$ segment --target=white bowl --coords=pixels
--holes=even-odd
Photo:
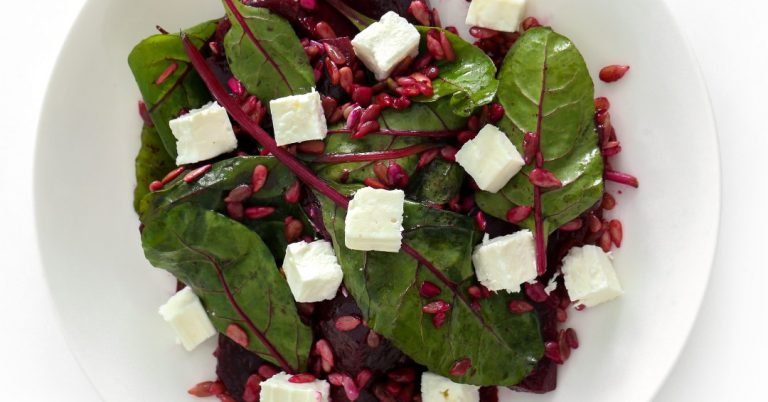
[[[608,96],[612,102],[613,120],[624,148],[616,167],[636,174],[642,182],[639,190],[608,186],[620,203],[615,212],[624,221],[625,241],[614,261],[627,295],[614,302],[572,315],[570,323],[579,333],[581,345],[560,372],[558,390],[545,396],[505,393],[517,401],[649,401],[674,363],[692,325],[706,285],[716,240],[720,196],[718,154],[714,126],[706,91],[695,60],[662,0],[532,0],[531,13],[575,41],[596,77],[599,67],[616,62],[633,66],[627,77],[615,84],[597,84],[597,94]],[[146,263],[141,250],[137,219],[132,210],[133,160],[139,145],[140,120],[136,112],[137,90],[125,60],[134,43],[153,33],[155,23],[173,31],[224,13],[219,2],[211,0],[141,0],[129,1],[88,1],[70,34],[53,74],[41,121],[36,159],[36,204],[40,246],[48,280],[69,345],[96,389],[108,402],[194,400],[184,392],[191,384],[214,377],[213,341],[191,354],[176,345],[171,331],[156,310],[174,291],[173,279]],[[463,6],[463,0],[438,0]]]

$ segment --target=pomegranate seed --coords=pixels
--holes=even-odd
[[[431,97],[434,95],[434,91],[433,87],[429,84],[419,83],[417,86],[421,94],[422,95],[426,97]]]
[[[441,288],[437,286],[437,285],[433,283],[428,281],[424,281],[420,288],[420,296],[426,298],[430,298],[438,296],[441,292]]]
[[[304,48],[305,52],[310,60],[312,60],[320,54],[321,52],[320,48],[313,43],[308,43]]]
[[[545,188],[555,188],[562,187],[562,182],[551,172],[543,168],[537,168],[530,172],[529,177],[529,181],[533,184],[540,187]]]
[[[316,0],[300,0],[299,3],[301,7],[306,9],[309,10],[314,10],[316,7]]]
[[[437,300],[426,305],[422,307],[422,312],[428,314],[436,314],[442,312],[444,313],[450,311],[451,305],[443,300]]]
[[[539,282],[532,283],[524,283],[525,292],[528,297],[535,302],[541,303],[546,301],[548,297],[545,291],[545,286]]]
[[[470,211],[475,205],[474,195],[470,194],[471,195],[468,195],[462,199],[461,207],[463,211]]]
[[[487,227],[487,222],[485,216],[485,215],[482,211],[478,211],[475,215],[475,219],[477,224],[481,231],[485,231]]]
[[[338,104],[337,100],[331,97],[321,95],[321,104],[326,118],[328,118],[336,111]]]
[[[244,330],[239,326],[235,324],[229,324],[226,329],[226,335],[231,339],[238,344],[243,347],[247,347],[249,342],[248,336]]]
[[[454,163],[456,156],[457,151],[458,153],[458,149],[452,146],[444,146],[440,151],[441,156],[446,160]]]
[[[441,328],[444,324],[447,317],[447,314],[443,312],[439,312],[432,317],[432,322],[436,329],[437,328]]]
[[[612,240],[613,244],[617,247],[621,247],[623,236],[623,228],[621,222],[615,219],[610,221],[608,231]]]
[[[538,20],[534,17],[527,17],[522,21],[521,26],[523,31],[527,31],[528,30],[536,27],[540,27],[541,25]]]
[[[241,108],[245,113],[250,115],[251,114],[257,109],[259,101],[255,96],[251,96],[247,98],[247,100],[242,104]]]
[[[399,95],[407,97],[413,97],[418,96],[421,92],[419,88],[420,87],[413,85],[415,86],[404,87],[400,87],[396,88],[396,91]]]
[[[146,126],[153,127],[154,125],[148,110],[145,102],[139,100],[138,104],[139,114],[143,121]]]
[[[475,311],[479,311],[483,308],[477,299],[472,299],[472,301],[470,303],[470,308]]]
[[[331,84],[334,85],[340,85],[340,72],[338,66],[328,57],[326,57],[325,62],[326,71]]]
[[[612,240],[609,231],[605,231],[602,235],[599,241],[599,244],[601,248],[602,248],[604,252],[608,253],[611,249]]]
[[[434,8],[432,9],[433,25],[437,27],[441,27],[443,25],[442,24],[438,9]]]
[[[343,375],[339,373],[330,373],[328,376],[328,381],[331,385],[338,386],[342,386],[342,383],[344,375]]]
[[[242,398],[244,402],[255,402],[259,401],[261,386],[260,388],[260,383],[262,379],[258,374],[254,374],[249,376],[246,382]]]
[[[209,171],[211,170],[212,166],[211,164],[207,164],[192,171],[184,176],[183,181],[186,183],[192,183],[198,180]]]
[[[267,379],[268,379],[277,374],[280,372],[277,368],[269,364],[262,364],[258,369],[258,373],[262,378]]]
[[[356,377],[356,381],[355,381],[359,389],[361,389],[365,388],[368,383],[373,376],[373,372],[369,369],[365,368],[358,372],[358,373]]]
[[[420,56],[415,60],[414,65],[415,69],[419,70],[423,69],[429,65],[433,60],[433,57],[429,52],[425,53]]]
[[[565,338],[569,346],[573,349],[577,349],[579,346],[579,341],[576,333],[574,329],[573,328],[569,328],[565,330]]]
[[[298,383],[296,384],[306,383],[310,383],[316,381],[316,377],[313,375],[309,373],[300,373],[302,374],[297,374],[290,377],[288,381],[292,383]]]
[[[247,199],[252,196],[252,190],[250,185],[243,184],[236,187],[230,191],[228,195],[224,200],[225,202],[230,203],[241,203]]]
[[[431,17],[430,12],[428,8],[425,3],[419,0],[415,0],[411,2],[408,8],[408,12],[423,26],[431,26]]]
[[[439,75],[440,69],[436,66],[428,66],[423,69],[423,73],[430,79],[436,79]]]
[[[188,390],[187,392],[191,395],[198,397],[208,397],[216,395],[212,390],[212,388],[215,383],[212,381],[206,381],[197,384]]]
[[[523,300],[512,300],[509,304],[509,311],[515,314],[519,314],[529,312],[533,310],[533,306],[529,303]]]
[[[559,364],[563,363],[562,355],[561,355],[559,343],[550,341],[545,343],[545,356],[555,362]]]
[[[448,26],[444,28],[445,30],[454,34],[455,35],[459,36],[459,34],[458,29],[454,26]]]
[[[174,62],[167,67],[156,80],[155,83],[157,86],[161,85],[175,72],[178,67],[178,64]]]
[[[400,77],[396,79],[397,85],[405,87],[409,86],[413,86],[417,84],[417,82],[414,78],[410,77]]]
[[[465,130],[467,131],[462,131],[457,137],[457,141],[462,145],[468,142],[473,139],[477,136],[477,133],[473,131]]]
[[[288,187],[285,191],[283,197],[286,202],[290,204],[294,204],[298,203],[300,198],[301,192],[301,186],[299,181],[296,181]]]
[[[238,221],[242,220],[244,217],[244,208],[242,203],[236,202],[234,203],[227,203],[226,207],[227,209],[227,215],[231,218]]]
[[[608,193],[604,193],[603,198],[601,204],[601,208],[606,210],[610,210],[614,209],[616,205],[616,201],[614,197],[610,194]]]
[[[535,157],[539,150],[538,135],[532,132],[527,132],[524,136],[523,141],[524,159],[526,164],[532,163]]]
[[[368,334],[366,338],[366,344],[371,348],[377,348],[380,344],[380,337],[378,334],[371,330]]]
[[[380,130],[380,124],[376,121],[368,121],[360,125],[357,130],[351,137],[353,139],[358,139],[362,138],[371,133],[376,132]]]
[[[315,351],[319,354],[321,358],[328,366],[333,367],[334,365],[334,357],[332,349],[329,342],[325,339],[321,339],[316,342],[315,347]]]
[[[342,67],[339,71],[339,84],[346,93],[351,94],[354,89],[354,77],[352,69],[349,67]]]
[[[236,399],[235,399],[229,395],[223,393],[216,396],[219,398],[220,402],[237,402]]]
[[[292,217],[287,217],[284,222],[285,227],[284,230],[284,234],[287,242],[292,243],[296,241],[301,235],[304,229],[302,222]]]
[[[610,65],[602,68],[599,74],[599,78],[603,81],[607,83],[618,81],[620,79],[627,73],[630,68],[629,65]]]
[[[467,128],[472,131],[476,132],[480,130],[480,124],[479,117],[475,115],[469,118],[467,122]]]
[[[567,360],[571,354],[571,349],[566,338],[564,330],[560,330],[558,336],[558,343],[560,350],[560,354],[563,361]]]
[[[347,121],[345,125],[345,129],[350,130],[355,130],[359,126],[361,117],[363,113],[363,108],[356,106],[351,109],[347,118]]]
[[[610,170],[606,170],[604,173],[605,180],[627,185],[637,188],[639,187],[639,182],[637,178],[631,175],[624,173]]]
[[[255,193],[261,190],[266,182],[268,177],[268,168],[263,165],[257,165],[254,169],[252,176],[252,192]]]
[[[438,35],[438,39],[428,33],[426,42],[427,46],[427,49],[432,56],[437,60],[444,60],[446,56]]]
[[[602,147],[602,152],[605,157],[609,157],[614,156],[621,152],[622,149],[619,141],[607,141]]]
[[[252,220],[265,218],[273,214],[277,210],[273,207],[249,207],[244,210],[244,216],[247,218]]]
[[[363,184],[369,187],[371,187],[377,189],[388,189],[388,187],[384,184],[377,180],[373,178],[366,178],[363,180]]]
[[[567,232],[575,231],[580,230],[583,226],[583,220],[579,218],[577,218],[563,225],[559,228],[559,230]]]
[[[583,311],[586,307],[585,305],[581,304],[578,305],[574,307],[577,311]]]
[[[403,74],[410,70],[411,66],[412,65],[414,60],[412,56],[408,55],[399,63],[398,63],[391,74],[391,75],[395,76]]]
[[[492,122],[496,122],[500,121],[503,117],[505,112],[504,108],[501,104],[497,103],[493,103],[490,108],[489,117]]]
[[[567,313],[564,309],[560,308],[557,308],[556,311],[556,320],[561,323],[567,321]]]
[[[167,184],[176,179],[182,173],[183,173],[186,168],[183,166],[175,169],[166,174],[161,181],[163,185],[164,184]]]
[[[233,77],[229,79],[227,83],[232,93],[238,97],[242,97],[246,94],[246,90],[244,86],[240,81]]]
[[[297,144],[297,151],[301,153],[316,155],[322,154],[325,149],[325,145],[324,141],[320,140],[310,140],[312,141],[307,141]]]
[[[373,166],[373,171],[376,176],[381,182],[389,184],[387,175],[388,167],[382,162],[376,162]]]
[[[424,152],[421,154],[417,165],[418,168],[422,168],[432,162],[437,156],[440,152],[441,151],[437,149],[433,149]]]
[[[332,62],[338,65],[343,65],[347,63],[347,59],[346,58],[337,47],[327,43],[325,43],[324,46],[326,53]]]
[[[399,383],[393,382],[391,381],[386,384],[387,393],[388,392],[393,395],[397,395],[400,391],[402,387]]]
[[[490,29],[478,27],[471,27],[469,31],[470,35],[478,39],[488,39],[496,36],[500,33],[498,31]]]
[[[350,376],[344,375],[342,379],[342,385],[345,392],[347,398],[351,401],[355,401],[359,398],[360,392],[355,382]]]
[[[404,368],[400,368],[392,370],[387,373],[388,378],[392,381],[399,383],[410,383],[415,381],[416,376],[416,372],[413,368],[408,367]]]
[[[372,99],[373,95],[373,90],[371,87],[361,86],[356,86],[353,91],[351,95],[352,100],[357,103],[364,107],[366,107],[371,104]]]
[[[483,293],[479,286],[472,286],[467,289],[467,291],[473,298],[478,299],[483,298]]]
[[[323,21],[317,23],[315,27],[315,31],[318,37],[322,39],[333,39],[337,37],[337,35],[329,24]]]
[[[447,61],[456,61],[456,55],[452,45],[446,35],[444,31],[440,31],[439,36],[440,34],[440,44],[442,48],[444,54]]]
[[[340,331],[345,332],[351,331],[357,328],[361,323],[361,319],[357,317],[353,316],[343,316],[336,319],[335,324],[336,329]]]
[[[472,363],[469,358],[465,358],[457,361],[452,367],[449,372],[453,376],[461,376],[465,375],[468,370],[472,367]]]
[[[602,228],[602,224],[601,220],[591,213],[589,216],[588,214],[588,220],[589,230],[591,233],[595,233],[601,230]]]
[[[610,108],[610,104],[609,100],[605,97],[597,97],[599,98],[595,98],[594,102],[596,110],[597,111],[608,111]]]
[[[362,113],[360,120],[362,124],[369,121],[373,121],[378,119],[381,113],[381,106],[377,104],[372,104],[366,108]]]
[[[396,98],[393,103],[393,107],[397,110],[401,111],[407,109],[411,104],[410,98],[403,96],[400,97]]]
[[[528,218],[533,210],[533,208],[529,206],[517,206],[519,207],[514,207],[509,210],[506,215],[506,218],[510,223],[517,224]]]
[[[153,192],[161,190],[164,186],[164,184],[160,181],[154,181],[150,183],[148,188],[150,192]]]
[[[392,96],[386,93],[380,93],[376,98],[376,104],[377,104],[382,108],[388,108],[393,106],[393,104],[394,100]]]

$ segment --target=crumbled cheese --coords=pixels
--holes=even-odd
[[[479,402],[479,387],[474,385],[456,383],[447,378],[428,372],[422,373],[421,382],[422,402]]]
[[[260,402],[329,402],[330,384],[324,380],[317,380],[307,383],[293,383],[289,381],[292,376],[283,372],[281,372],[260,383]]]
[[[199,109],[195,109],[184,115],[170,121],[169,125],[176,140],[177,153],[176,164],[181,165],[194,163],[210,159],[225,153],[230,152],[237,148],[238,143],[234,133],[232,125],[225,109],[215,102],[211,102]]]
[[[345,221],[345,246],[353,250],[395,252],[399,252],[402,239],[404,204],[405,196],[403,190],[386,190],[366,187],[357,191],[350,202]]]
[[[374,74],[379,81],[388,78],[397,65],[408,56],[415,57],[418,53],[420,34],[414,26],[394,12],[390,11],[383,15],[380,21],[372,24],[354,37],[352,44],[356,55]]]
[[[164,319],[171,325],[175,332],[178,340],[186,350],[190,351],[194,349],[206,340],[212,337],[216,334],[216,330],[212,324],[198,297],[195,294],[190,287],[186,287],[170,298],[164,305],[160,307],[159,312]]]
[[[466,20],[466,25],[492,29],[504,32],[515,32],[524,18],[527,0],[473,0],[470,5]]]
[[[283,267],[288,284],[294,297],[297,302],[308,303],[317,302],[334,298],[342,281],[343,273],[330,242],[323,240],[319,240],[311,243],[301,241],[287,246]]]
[[[270,101],[270,107],[276,143],[280,146],[312,140],[324,140],[327,134],[327,125],[321,100],[320,93],[313,90],[311,93],[289,96]]]
[[[616,275],[612,262],[607,254],[599,247],[589,245],[582,247],[576,247],[570,250],[564,259],[562,269],[565,285],[571,299],[587,307],[591,307],[611,300],[622,295],[623,291]]]
[[[525,163],[517,149],[503,132],[493,125],[488,124],[480,131],[476,137],[465,144],[456,155],[456,160],[475,181],[480,189],[494,193],[503,188],[511,178],[521,170]]]
[[[550,280],[544,290],[547,295],[556,290],[557,286],[557,280],[561,273],[557,272],[556,272]]]
[[[530,230],[522,230],[512,234],[495,238],[490,241],[487,233],[482,243],[475,248],[472,258],[478,279],[484,286],[493,291],[507,290],[509,292],[519,292],[522,284],[537,278],[535,247],[533,235]]]

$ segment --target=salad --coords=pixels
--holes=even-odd
[[[146,259],[178,278],[178,290],[159,311],[188,351],[210,338],[218,337],[216,378],[194,385],[187,393],[226,401],[265,402],[304,401],[498,401],[498,387],[543,394],[556,388],[557,369],[580,344],[575,331],[566,324],[569,315],[617,298],[623,292],[609,255],[622,244],[622,223],[605,215],[617,202],[604,188],[607,180],[638,188],[638,179],[613,169],[609,161],[621,151],[605,97],[595,98],[593,80],[574,42],[525,13],[526,0],[473,0],[467,13],[468,34],[441,24],[440,14],[424,0],[222,0],[225,16],[171,34],[158,25],[159,33],[140,42],[127,58],[143,98],[138,107],[144,122],[136,168],[135,204]],[[609,83],[621,79],[630,67],[614,64],[601,70],[599,78]]]

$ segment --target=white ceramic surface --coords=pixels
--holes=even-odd
[[[619,84],[597,84],[597,93],[612,99],[613,120],[625,149],[615,166],[640,176],[641,190],[609,187],[620,203],[616,211],[625,224],[625,245],[616,255],[616,265],[627,294],[621,300],[571,316],[569,323],[579,331],[582,346],[560,372],[558,391],[542,396],[510,393],[509,401],[649,401],[673,364],[691,327],[706,284],[715,244],[719,206],[719,172],[716,139],[706,92],[695,61],[662,0],[596,0],[536,0],[530,12],[576,41],[595,76],[602,64],[631,63],[632,70]],[[106,401],[177,401],[190,399],[184,392],[192,383],[213,377],[212,343],[190,355],[174,344],[173,334],[155,311],[173,292],[173,280],[144,261],[140,246],[137,220],[132,211],[133,158],[138,146],[140,122],[134,109],[138,94],[124,59],[136,41],[152,33],[156,23],[172,31],[222,13],[219,2],[208,0],[139,0],[131,2],[89,1],[70,34],[51,81],[40,125],[36,163],[36,207],[40,246],[48,280],[69,345],[96,388]]]

